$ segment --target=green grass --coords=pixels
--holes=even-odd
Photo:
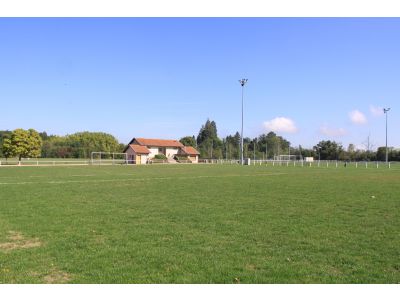
[[[152,165],[148,166],[129,166],[33,167],[0,167],[0,283],[30,283],[53,282],[84,283],[355,283],[400,283],[400,169],[288,167],[283,166],[189,165]]]

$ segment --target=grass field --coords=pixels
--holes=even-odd
[[[324,168],[217,165],[153,165],[142,166],[8,167],[0,168],[0,283],[400,283],[400,169]]]

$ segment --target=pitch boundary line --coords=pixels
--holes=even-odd
[[[115,182],[122,182],[137,181],[144,182],[142,181],[165,180],[189,180],[193,179],[214,178],[239,177],[257,177],[287,175],[290,173],[269,173],[267,174],[261,174],[233,175],[212,176],[208,175],[195,176],[175,177],[163,177],[141,178],[115,179],[86,180],[66,180],[38,182],[39,181],[13,182],[0,182],[0,185],[13,185],[42,184],[57,184],[80,183],[92,183]]]

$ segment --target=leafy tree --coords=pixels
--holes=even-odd
[[[378,147],[376,157],[377,160],[382,161],[386,161],[386,147]],[[392,149],[388,148],[388,152],[390,153],[391,152],[390,150]]]
[[[72,157],[77,158],[89,158],[92,152],[121,152],[120,145],[114,136],[106,133],[100,132],[80,132],[65,136],[65,145],[72,149]]]
[[[343,148],[341,144],[334,141],[327,140],[329,141],[321,141],[315,146],[314,147],[316,155],[315,159],[319,159],[319,153],[320,155],[321,160],[336,160],[340,158],[343,152]]]
[[[43,142],[42,153],[42,157],[78,158],[89,158],[92,152],[122,152],[125,146],[126,145],[118,143],[117,139],[110,134],[99,132],[80,132],[65,136],[57,136],[51,135]]]
[[[39,157],[41,153],[42,140],[38,132],[33,129],[26,130],[22,129],[15,129],[11,134],[10,138],[6,138],[3,143],[3,152],[6,157],[18,156],[19,161],[23,158]]]
[[[186,136],[184,137],[179,140],[183,145],[188,146],[196,147],[196,140],[194,136]]]
[[[0,131],[0,157],[5,156],[3,152],[3,142],[5,138],[9,138],[11,134],[11,131],[6,130],[4,131]]]
[[[280,155],[289,154],[289,149],[290,143],[282,137],[281,136],[277,136],[275,132],[270,131],[267,135],[263,134],[258,137],[257,148],[263,153],[267,152],[267,158],[272,158],[277,155]]]

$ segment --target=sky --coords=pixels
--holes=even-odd
[[[134,137],[178,139],[188,135],[197,135],[201,126],[208,118],[215,121],[221,138],[240,130],[242,90],[238,80],[242,78],[249,79],[244,88],[244,136],[252,138],[272,130],[290,141],[293,146],[312,147],[322,140],[334,140],[346,146],[351,143],[362,149],[369,135],[373,147],[385,146],[385,117],[381,108],[391,108],[388,114],[388,145],[400,148],[400,83],[400,58],[400,18],[0,18],[0,129],[32,128],[52,134],[63,135],[81,131],[102,131],[112,134],[122,143],[127,143]]]

